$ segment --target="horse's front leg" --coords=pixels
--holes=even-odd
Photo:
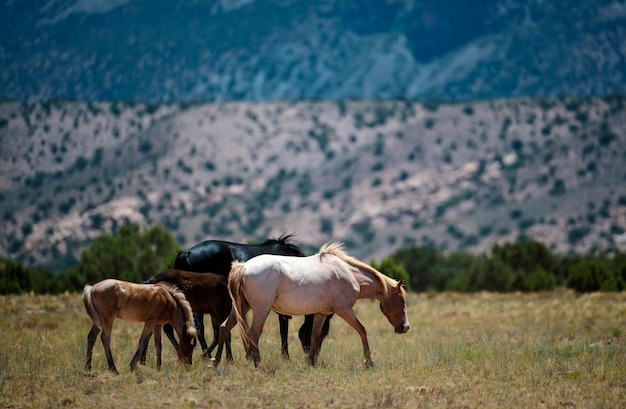
[[[311,343],[308,357],[309,363],[313,366],[315,366],[321,347],[322,337],[322,331],[326,318],[326,314],[315,314],[312,324],[311,337],[310,336]]]
[[[163,331],[174,347],[176,351],[177,353],[179,348],[178,342],[174,334],[174,329],[171,324],[167,323],[162,326]]]
[[[144,365],[146,365],[146,361],[148,345],[146,343],[146,347],[143,350],[139,359],[139,364]]]
[[[204,356],[204,353],[208,348],[204,332],[205,332],[204,323],[204,314],[195,313],[193,314],[195,326],[197,330],[197,337],[202,349]]]
[[[137,349],[130,363],[130,368],[133,372],[136,368],[137,362],[140,358],[144,349],[146,348],[149,341],[149,339],[152,334],[154,330],[155,326],[154,324],[149,324],[147,321],[144,325],[143,329],[138,345]],[[157,356],[157,361],[159,359]],[[155,340],[156,342],[156,335]]]
[[[202,358],[207,359],[211,359],[211,354],[212,352],[218,344],[220,328],[221,323],[219,315],[216,313],[210,313],[213,332],[213,339],[211,343],[207,349],[203,350],[202,354]]]
[[[362,343],[365,362],[364,363],[367,368],[373,367],[374,365],[371,359],[371,355],[368,342],[365,328],[358,319],[352,308],[345,311],[337,312],[335,313],[343,319],[359,333]]]
[[[87,340],[87,347],[85,365],[85,370],[91,370],[92,366],[92,360],[93,348],[100,330],[96,325],[92,325],[92,327],[88,335]]]
[[[156,364],[157,370],[160,370],[162,366],[162,345],[161,326],[157,326],[154,330],[154,339],[156,354]],[[148,342],[146,342],[147,346]]]
[[[284,359],[289,359],[288,344],[288,331],[289,321],[291,318],[291,316],[279,314],[278,316],[279,322],[279,328],[281,340],[281,353]]]

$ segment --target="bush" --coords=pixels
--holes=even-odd
[[[380,264],[377,264],[373,259],[370,263],[371,266],[386,275],[397,280],[404,279],[404,285],[406,290],[410,292],[411,288],[409,276],[406,270],[402,265],[395,262],[393,258],[388,257],[383,259],[382,259]]]
[[[485,291],[506,292],[511,291],[513,283],[515,278],[511,267],[500,260],[496,258],[485,258],[474,261],[467,274],[465,291],[473,292],[478,291]]]
[[[524,291],[531,291],[529,292],[551,290],[555,288],[556,284],[556,280],[554,275],[548,272],[540,266],[528,274],[522,279],[522,286]]]
[[[614,274],[603,261],[596,259],[584,259],[570,266],[566,282],[566,286],[579,292],[610,291],[620,291],[626,288],[624,281],[621,277]]]
[[[552,289],[558,284],[557,263],[554,257],[548,248],[542,243],[530,240],[513,243],[506,243],[502,245],[495,245],[492,249],[492,253],[493,257],[499,259],[505,264],[511,267],[514,275],[514,279],[511,289],[515,291],[539,291]]]
[[[58,293],[62,291],[63,287],[61,283],[54,274],[47,270],[35,269],[30,269],[26,267],[21,263],[16,261],[0,258],[0,294],[19,294],[33,291],[37,293]]]
[[[77,280],[79,285],[97,282],[107,278],[114,278],[134,282],[139,282],[172,265],[178,247],[169,231],[159,225],[141,230],[138,225],[125,225],[120,228],[115,236],[105,233],[95,239],[88,248],[81,255],[80,261],[76,268]]]
[[[442,257],[441,253],[437,250],[427,246],[411,246],[406,248],[395,251],[390,257],[394,262],[402,266],[408,274],[411,289],[415,291],[425,291],[431,289],[435,274],[434,268],[441,263]]]

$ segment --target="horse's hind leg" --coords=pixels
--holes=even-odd
[[[227,360],[231,362],[233,361],[233,358],[231,346],[231,334],[229,333],[226,340],[226,350]]]
[[[104,348],[108,366],[108,369],[112,371],[117,374],[118,372],[115,366],[112,354],[110,347],[110,341],[112,328],[112,324],[113,324],[112,320],[108,320],[103,323],[104,324],[102,329],[101,338],[102,343]]]
[[[92,325],[92,327],[88,335],[87,340],[87,348],[86,353],[85,370],[91,370],[92,364],[92,360],[93,348],[100,330],[96,325]]]
[[[365,361],[364,363],[367,368],[370,368],[374,366],[371,359],[371,355],[368,342],[365,328],[358,319],[351,307],[347,310],[335,313],[343,319],[359,333],[362,342]]]
[[[253,310],[253,318],[249,333],[250,343],[250,350],[247,354],[247,358],[254,360],[255,367],[258,367],[260,360],[260,353],[258,343],[266,320],[270,310],[269,308],[265,309],[257,309],[258,313]]]

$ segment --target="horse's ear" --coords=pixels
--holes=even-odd
[[[402,277],[398,282],[397,287],[400,288],[403,286],[404,281],[404,277]]]

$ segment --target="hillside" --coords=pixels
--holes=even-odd
[[[80,250],[102,231],[112,231],[123,223],[162,224],[172,231],[183,248],[208,237],[247,242],[291,231],[311,251],[329,239],[344,240],[350,253],[365,259],[378,259],[407,244],[429,244],[448,250],[487,251],[495,242],[512,241],[524,235],[547,243],[560,253],[626,246],[626,169],[624,165],[626,140],[626,109],[624,97],[599,98],[519,99],[443,104],[403,100],[370,102],[344,101],[334,102],[175,104],[86,103],[53,101],[28,104],[0,103],[0,253],[26,262],[59,268],[79,256]]]
[[[597,96],[626,93],[626,5],[613,0],[554,1],[486,0],[477,1],[455,0],[442,1],[331,0],[234,0],[173,2],[165,0],[131,0],[99,1],[81,0],[24,2],[0,0],[0,100],[36,101],[54,99],[88,101],[144,101],[157,102],[245,100],[254,101],[316,99],[388,99],[393,98],[454,100],[558,96]]]

